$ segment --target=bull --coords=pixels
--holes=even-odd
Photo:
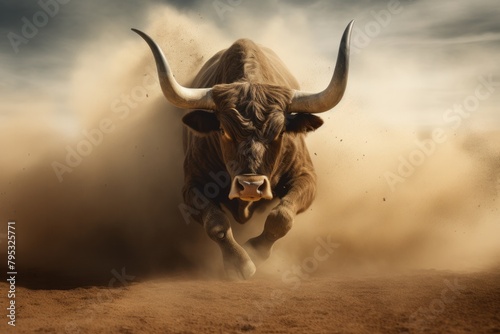
[[[201,224],[210,238],[217,243],[221,250],[226,274],[231,278],[249,279],[256,271],[256,264],[268,258],[275,242],[286,235],[291,228],[296,215],[306,210],[312,204],[316,191],[316,175],[305,141],[305,134],[315,130],[323,124],[323,120],[314,114],[328,111],[340,102],[346,89],[348,74],[350,37],[354,20],[346,28],[342,37],[334,73],[326,89],[318,93],[301,92],[297,81],[274,52],[247,39],[238,40],[228,48],[217,53],[204,64],[189,87],[184,87],[177,82],[161,49],[147,34],[136,29],[132,29],[146,41],[152,52],[156,63],[161,89],[167,100],[176,107],[191,110],[183,116],[184,174],[183,198],[191,218]],[[270,203],[275,198],[280,199],[267,217],[261,234],[249,240],[243,246],[237,243],[233,235],[229,218],[224,209],[230,212],[236,222],[243,224],[249,220],[258,208]],[[214,173],[225,173],[228,182],[208,196],[203,196],[205,186],[212,181]]]

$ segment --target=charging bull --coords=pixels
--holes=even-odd
[[[343,34],[333,76],[327,88],[319,93],[309,93],[300,90],[297,81],[274,52],[247,39],[240,39],[227,49],[220,51],[207,61],[197,75],[189,88],[181,85],[177,82],[160,47],[146,34],[136,29],[132,29],[146,41],[154,55],[162,91],[168,101],[178,108],[193,110],[183,116],[184,130],[184,179],[183,196],[185,204],[191,218],[201,224],[210,238],[218,244],[221,249],[226,273],[230,278],[249,278],[256,272],[255,262],[267,259],[270,255],[273,244],[290,230],[295,216],[308,208],[314,199],[316,190],[316,177],[311,159],[304,140],[307,132],[314,131],[323,124],[323,120],[314,114],[328,111],[339,103],[346,88],[348,74],[350,37],[353,24],[351,21]],[[246,223],[258,207],[269,203],[275,198],[280,199],[266,219],[262,233],[241,246],[234,239],[229,218],[222,207],[227,209],[238,223]],[[222,172],[228,177],[221,189],[211,189],[205,186],[213,181],[213,176]]]

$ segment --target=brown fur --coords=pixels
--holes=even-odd
[[[184,199],[190,216],[196,221],[202,223],[210,237],[220,244],[227,267],[232,253],[236,258],[236,270],[245,271],[240,268],[248,259],[232,237],[229,222],[221,210],[221,205],[227,207],[237,221],[241,223],[248,221],[257,207],[270,201],[245,202],[238,199],[228,200],[230,182],[219,183],[219,191],[207,191],[207,185],[214,182],[214,175],[224,175],[226,182],[240,174],[254,174],[265,175],[269,178],[274,196],[280,198],[280,202],[269,215],[262,235],[249,241],[250,245],[264,258],[268,256],[273,242],[284,235],[291,227],[295,215],[307,209],[313,200],[316,188],[316,179],[311,160],[304,141],[305,132],[314,130],[322,124],[321,119],[313,115],[291,115],[286,112],[293,95],[293,89],[298,89],[297,82],[274,53],[270,50],[243,39],[236,42],[228,49],[218,53],[205,64],[193,82],[193,87],[213,87],[212,93],[217,109],[213,111],[195,111],[186,115],[183,120],[186,125],[184,170],[185,174]]]

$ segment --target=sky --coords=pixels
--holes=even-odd
[[[50,99],[64,99],[64,87],[59,87],[65,82],[80,54],[85,51],[92,40],[108,39],[110,43],[119,43],[136,37],[129,32],[129,27],[147,27],[149,14],[155,6],[166,4],[195,19],[200,25],[212,25],[218,36],[230,41],[243,36],[274,44],[284,40],[296,52],[306,50],[302,60],[320,55],[334,59],[337,49],[338,34],[351,19],[356,19],[353,41],[354,56],[351,77],[357,82],[360,93],[356,93],[372,105],[369,115],[387,122],[392,119],[412,123],[435,124],[447,108],[462,100],[473,92],[479,77],[498,76],[499,71],[495,56],[498,52],[500,37],[499,8],[493,0],[484,0],[472,3],[467,1],[443,1],[438,4],[430,1],[269,1],[265,3],[241,0],[227,1],[164,1],[156,0],[142,1],[140,5],[134,1],[80,2],[62,1],[3,1],[0,17],[0,52],[3,63],[1,74],[2,101],[7,101],[11,107],[3,106],[0,115],[29,112],[15,109],[15,100],[47,89],[48,82],[59,88],[47,93]],[[477,120],[494,127],[499,124],[494,108],[499,103],[497,95],[481,105],[482,117]],[[33,23],[34,17],[41,26],[34,34],[23,19]],[[44,7],[49,11],[49,15],[37,15]],[[379,115],[379,108],[386,108],[385,114]],[[23,26],[26,31],[28,38],[23,37]],[[168,26],[168,18],[164,18],[164,24]],[[305,46],[302,37],[309,42]]]
[[[321,115],[326,124],[307,139],[319,177],[318,199],[309,213],[302,214],[287,241],[279,248],[293,261],[308,253],[307,242],[297,247],[300,237],[333,234],[343,250],[332,266],[342,263],[413,264],[418,267],[458,268],[490,263],[500,252],[496,241],[500,183],[499,131],[500,73],[500,8],[496,0],[444,0],[282,1],[216,0],[212,1],[112,0],[106,2],[66,0],[2,0],[0,7],[0,221],[13,220],[24,222],[25,244],[21,249],[26,267],[53,269],[63,262],[70,272],[105,272],[125,265],[139,272],[146,268],[171,268],[187,262],[203,267],[207,256],[217,258],[218,253],[198,228],[183,223],[178,208],[182,183],[182,153],[180,147],[181,115],[164,100],[157,84],[151,54],[146,45],[130,28],[138,28],[148,33],[162,46],[178,80],[186,85],[210,56],[243,36],[273,49],[286,64],[304,90],[319,91],[330,81],[343,29],[354,19],[349,80],[344,100],[333,110]],[[242,240],[256,232],[240,230]],[[189,252],[192,242],[199,244],[198,252]],[[43,240],[58,240],[48,248]]]

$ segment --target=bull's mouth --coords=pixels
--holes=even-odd
[[[240,199],[242,201],[250,202],[254,202],[258,201],[262,199],[262,197],[238,197],[238,199]]]
[[[269,180],[266,176],[262,175],[250,174],[242,174],[234,177],[231,185],[231,189],[229,195],[229,199],[239,199],[243,201],[252,202],[258,201],[262,199],[272,199],[273,197]]]

